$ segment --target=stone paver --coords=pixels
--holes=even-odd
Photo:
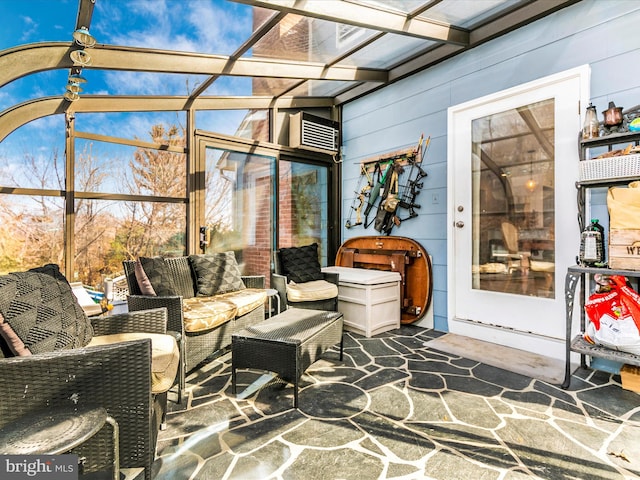
[[[586,370],[577,370],[567,391],[553,385],[429,348],[429,340],[442,334],[412,326],[403,327],[370,339],[345,331],[345,355],[342,363],[334,347],[302,375],[299,410],[292,409],[292,386],[271,380],[246,398],[233,396],[230,387],[230,354],[221,355],[188,376],[187,400],[181,406],[169,401],[168,429],[160,431],[154,480],[185,479],[356,479],[360,480],[406,478],[514,480],[531,479],[640,479],[640,395],[621,389],[619,376]],[[238,372],[238,383],[245,387],[261,377],[264,372]]]

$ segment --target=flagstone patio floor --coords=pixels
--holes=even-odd
[[[321,360],[312,365],[302,377],[298,410],[293,409],[293,386],[265,376],[265,372],[238,372],[238,396],[231,392],[231,353],[224,353],[189,374],[186,398],[181,405],[169,401],[168,428],[160,433],[154,472],[155,480],[184,479],[306,479],[467,479],[640,479],[640,395],[621,388],[619,376],[591,370],[578,369],[567,391],[551,384],[430,348],[429,341],[443,334],[404,324],[401,328],[369,339],[346,331],[344,338],[344,361],[340,362],[337,347],[327,352]]]

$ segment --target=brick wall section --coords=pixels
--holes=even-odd
[[[292,60],[309,61],[309,21],[301,16],[289,15],[276,26],[269,31],[252,50],[253,57],[272,58],[286,58]],[[253,78],[253,95],[268,95],[280,93],[285,88],[299,81],[295,79],[265,78]],[[269,10],[254,9],[254,31],[264,20],[273,13]]]
[[[278,164],[280,169],[279,176],[279,222],[277,227],[279,234],[279,247],[289,247],[294,246],[295,240],[294,219],[295,221],[295,204],[292,197],[291,181],[292,181],[291,163],[286,161],[282,161]]]
[[[272,237],[272,211],[271,213],[272,198],[271,179],[269,175],[256,180],[255,190],[249,194],[255,194],[255,222],[254,243],[245,242],[246,246],[243,250],[243,257],[246,268],[245,275],[265,275],[265,280],[268,287],[271,268],[271,263],[270,258],[272,245],[271,241]]]

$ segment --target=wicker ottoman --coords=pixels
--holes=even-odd
[[[340,360],[342,360],[342,346],[343,316],[340,312],[290,308],[276,316],[232,334],[232,390],[236,394],[236,369],[245,369],[266,370],[278,374],[280,378],[294,384],[294,407],[298,408],[298,384],[302,373],[328,349],[335,344],[340,343]]]

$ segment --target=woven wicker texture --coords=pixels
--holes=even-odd
[[[299,247],[282,248],[279,252],[281,264],[284,273],[291,282],[300,283],[323,279],[323,277],[318,257],[318,244],[314,243],[310,245]]]
[[[228,347],[231,343],[231,334],[244,327],[264,320],[264,310],[261,306],[245,314],[207,331],[186,333],[184,326],[184,311],[183,298],[191,298],[195,296],[195,286],[196,278],[188,257],[165,258],[165,262],[173,276],[173,281],[178,295],[161,297],[142,296],[135,277],[134,268],[134,261],[123,261],[123,266],[131,294],[127,299],[129,311],[144,310],[165,307],[168,313],[167,329],[180,334],[180,347],[182,359],[182,366],[179,374],[180,388],[184,388],[185,382],[184,378],[186,373],[190,371],[215,352]],[[259,276],[241,277],[244,284],[250,288],[264,288],[264,276]]]
[[[278,295],[282,306],[282,311],[291,306],[298,308],[318,310],[337,311],[338,309],[338,296],[330,299],[299,302],[292,303],[288,301],[287,294],[287,277],[279,273],[277,270],[271,274],[271,287],[278,291]],[[323,272],[323,279],[338,286],[339,282],[339,275],[334,273],[327,273]],[[273,254],[277,257],[277,252]],[[276,265],[279,261],[278,259],[275,263]]]
[[[47,274],[34,272],[19,272],[0,276],[0,314],[32,354],[41,353],[59,350],[83,347],[89,342],[93,334],[90,322],[77,302],[69,284],[65,281],[56,280]]]
[[[176,294],[176,290],[173,283],[173,277],[162,257],[140,257],[139,261],[155,292],[159,296]]]
[[[337,312],[306,310],[292,308],[287,311],[242,330],[233,335],[235,339],[242,337],[257,338],[265,340],[273,340],[284,343],[290,343],[298,345],[324,328],[327,324],[336,320],[341,314]]]
[[[123,333],[142,332],[163,334],[167,332],[167,312],[165,308],[158,308],[142,311],[131,312],[120,314],[116,314],[107,316],[93,317],[92,324],[95,335],[108,335],[118,333]]]
[[[151,352],[149,339],[106,346],[59,351],[26,357],[14,357],[0,361],[0,381],[4,389],[0,397],[0,427],[24,417],[59,407],[71,409],[87,406],[102,406],[120,424],[120,461],[123,468],[144,467],[147,480],[151,478],[151,465],[155,451],[155,442],[159,425],[153,423],[150,387],[150,373]],[[110,429],[104,429],[72,452],[86,457],[85,472],[104,470],[110,463]],[[164,412],[157,412],[159,419]]]
[[[585,160],[579,162],[580,170],[580,181],[587,181],[619,179],[627,178],[634,179],[640,174],[640,155],[626,155],[622,156]]]
[[[340,354],[342,359],[343,314],[334,312],[292,308],[261,323],[244,329],[233,335],[232,342],[232,384],[235,392],[237,369],[251,369],[271,371],[277,373],[279,377],[294,384],[294,407],[298,407],[298,383],[303,372],[329,348],[337,343],[341,345]]]
[[[273,251],[273,260],[274,270],[271,276],[271,288],[276,289],[280,299],[281,309],[285,310],[290,306],[297,308],[319,310],[338,311],[338,297],[330,299],[300,302],[296,302],[295,305],[289,303],[286,292],[287,290],[288,277],[285,275],[280,254],[280,250]],[[339,285],[339,278],[338,274],[321,272],[321,279],[333,283],[337,286]]]
[[[265,277],[261,275],[257,275],[253,276],[241,276],[242,280],[246,287],[246,288],[250,288],[265,289]]]

